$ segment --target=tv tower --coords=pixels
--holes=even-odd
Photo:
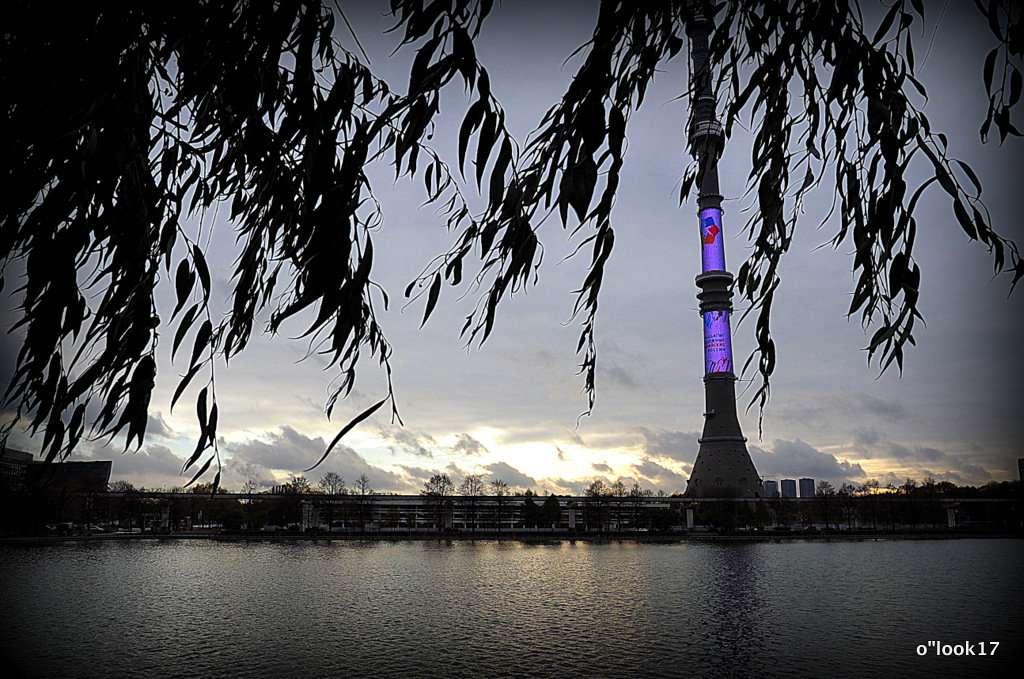
[[[690,40],[691,68],[691,114],[688,132],[690,152],[698,163],[697,185],[702,255],[702,273],[696,277],[700,313],[703,319],[705,371],[705,421],[698,452],[686,490],[687,495],[697,497],[760,497],[761,482],[747,450],[737,416],[730,324],[733,276],[726,270],[722,226],[722,214],[717,165],[724,145],[724,132],[715,115],[715,104],[708,61],[708,41],[712,28],[711,18],[704,14],[701,2],[690,2],[692,15],[686,29]]]

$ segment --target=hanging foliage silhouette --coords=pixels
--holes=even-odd
[[[141,3],[111,10],[14,0],[7,4],[0,50],[0,91],[5,113],[0,282],[24,270],[13,327],[24,335],[14,374],[4,394],[4,438],[18,425],[39,434],[45,460],[68,457],[84,437],[111,438],[124,432],[126,448],[141,446],[145,436],[161,327],[172,328],[171,354],[183,371],[170,406],[194,388],[200,439],[184,467],[197,479],[218,462],[215,360],[243,352],[262,313],[272,334],[295,315],[313,319],[300,337],[325,354],[341,376],[325,407],[328,417],[353,387],[360,358],[367,351],[387,376],[387,394],[344,426],[324,457],[344,433],[388,404],[398,419],[390,365],[392,350],[375,316],[390,298],[373,280],[373,231],[382,217],[365,168],[388,162],[398,177],[416,178],[457,241],[405,289],[405,297],[423,297],[425,323],[447,287],[475,286],[480,300],[461,331],[470,344],[488,339],[501,301],[536,281],[543,250],[538,232],[546,222],[561,223],[590,253],[589,271],[576,293],[580,364],[589,411],[594,407],[598,297],[614,242],[613,211],[631,121],[660,65],[684,54],[687,2],[603,2],[574,78],[523,146],[513,138],[474,45],[493,6],[489,0],[391,0],[399,49],[413,51],[406,91],[374,74],[339,5],[307,1]],[[849,311],[874,329],[867,348],[882,370],[901,363],[917,319],[920,269],[914,258],[916,204],[932,183],[949,196],[955,223],[990,251],[995,272],[1011,272],[1011,289],[1024,273],[1018,247],[993,230],[975,171],[946,153],[946,140],[922,111],[927,92],[916,76],[912,28],[926,19],[923,0],[897,1],[869,31],[857,2],[798,0],[704,6],[716,16],[710,56],[727,132],[744,116],[755,131],[748,190],[756,207],[746,225],[753,251],[737,272],[737,290],[756,314],[756,347],[748,360],[762,377],[753,402],[764,408],[776,359],[770,321],[780,262],[791,243],[803,198],[824,183],[834,195],[833,246],[853,244],[856,282]],[[994,42],[980,73],[990,98],[981,137],[1019,135],[1010,118],[1022,90],[1020,6],[1007,0],[978,4]],[[225,206],[238,243],[229,311],[221,318],[211,312],[208,209]],[[442,88],[462,86],[468,97],[455,159],[443,159],[429,146]],[[158,285],[173,281],[176,303],[168,318],[159,317],[153,296]],[[681,168],[683,202],[695,181],[696,167]],[[473,212],[465,192],[474,189],[486,199],[486,209]],[[199,216],[200,232],[191,234],[181,222]],[[928,177],[916,186],[908,183],[923,167]]]

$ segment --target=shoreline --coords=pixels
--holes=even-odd
[[[463,534],[389,534],[385,533],[327,534],[277,533],[273,534],[204,532],[194,531],[163,534],[104,534],[49,536],[0,536],[0,544],[48,544],[64,542],[110,542],[208,540],[231,542],[306,542],[311,541],[374,542],[517,542],[528,544],[543,544],[567,542],[611,543],[616,542],[632,542],[640,544],[663,544],[693,542],[784,542],[803,541],[830,542],[957,539],[1023,539],[1024,531],[957,531],[923,530],[917,531],[874,532],[799,532],[724,534],[697,532],[635,535],[627,533],[590,534],[560,533],[541,534],[524,532]]]

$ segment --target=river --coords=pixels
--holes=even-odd
[[[146,540],[0,544],[0,654],[0,667],[12,668],[17,676],[66,677],[596,677],[1002,676],[1021,664],[1024,621],[1024,539],[636,543],[413,541],[406,542]]]

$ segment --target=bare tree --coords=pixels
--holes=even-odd
[[[428,481],[424,482],[424,487],[421,491],[421,495],[426,496],[428,505],[435,517],[436,530],[440,532],[444,529],[447,506],[450,502],[449,497],[454,489],[454,484],[446,473],[434,474]]]
[[[585,492],[585,513],[588,529],[596,524],[599,531],[604,532],[608,522],[608,500],[613,491],[603,480],[599,478],[592,482]]]
[[[259,487],[255,480],[250,478],[242,486],[240,492],[248,497],[243,501],[245,505],[245,515],[247,526],[250,531],[257,529],[256,522],[257,513],[255,504],[259,504],[253,500],[252,496],[259,491]]]
[[[290,481],[282,485],[282,492],[289,494],[308,494],[313,492],[313,488],[308,479],[302,475],[297,476],[293,475]]]
[[[361,532],[365,532],[366,528],[366,519],[368,504],[368,496],[373,495],[373,490],[370,486],[370,481],[364,472],[355,480],[355,490],[354,494],[357,495],[357,510],[359,518]]]
[[[328,472],[318,482],[319,487],[326,493],[330,495],[339,495],[346,493],[346,487],[345,478],[334,472]]]
[[[842,504],[843,517],[846,521],[848,530],[853,530],[856,519],[856,510],[855,495],[857,494],[858,488],[854,485],[847,482],[843,482],[837,492]]]
[[[477,520],[478,498],[486,491],[486,484],[481,474],[469,474],[464,479],[459,489],[460,494],[467,498],[468,510],[472,531],[476,533],[477,527]]]
[[[635,481],[629,491],[629,497],[631,501],[633,509],[633,529],[638,528],[640,523],[640,512],[645,500],[653,495],[653,491],[649,489],[643,489],[640,485],[638,481]]]
[[[611,493],[614,497],[615,509],[615,523],[618,531],[621,531],[623,526],[623,505],[626,500],[627,492],[627,488],[625,482],[621,478],[611,485]]]
[[[346,492],[345,483],[345,478],[334,472],[328,472],[319,480],[318,485],[326,494],[333,496],[326,500],[328,511],[327,523],[329,530],[333,526],[337,500],[334,496],[341,495]]]
[[[499,533],[502,529],[502,522],[504,518],[504,507],[509,490],[508,484],[504,481],[500,479],[495,479],[490,482],[491,493],[495,498],[495,524]]]
[[[878,526],[877,517],[877,513],[878,495],[880,487],[880,482],[876,479],[872,478],[864,481],[862,493],[867,498],[872,524],[872,529],[877,530]]]
[[[831,483],[824,480],[817,482],[815,497],[819,506],[819,510],[822,516],[826,529],[830,528],[830,510],[832,499],[835,494],[835,490]]]
[[[355,490],[358,495],[363,496],[371,494],[374,492],[370,485],[370,480],[365,473],[357,477],[355,484]]]
[[[135,492],[136,490],[133,484],[125,480],[118,479],[109,483],[108,486],[108,491],[114,493],[122,493]]]

